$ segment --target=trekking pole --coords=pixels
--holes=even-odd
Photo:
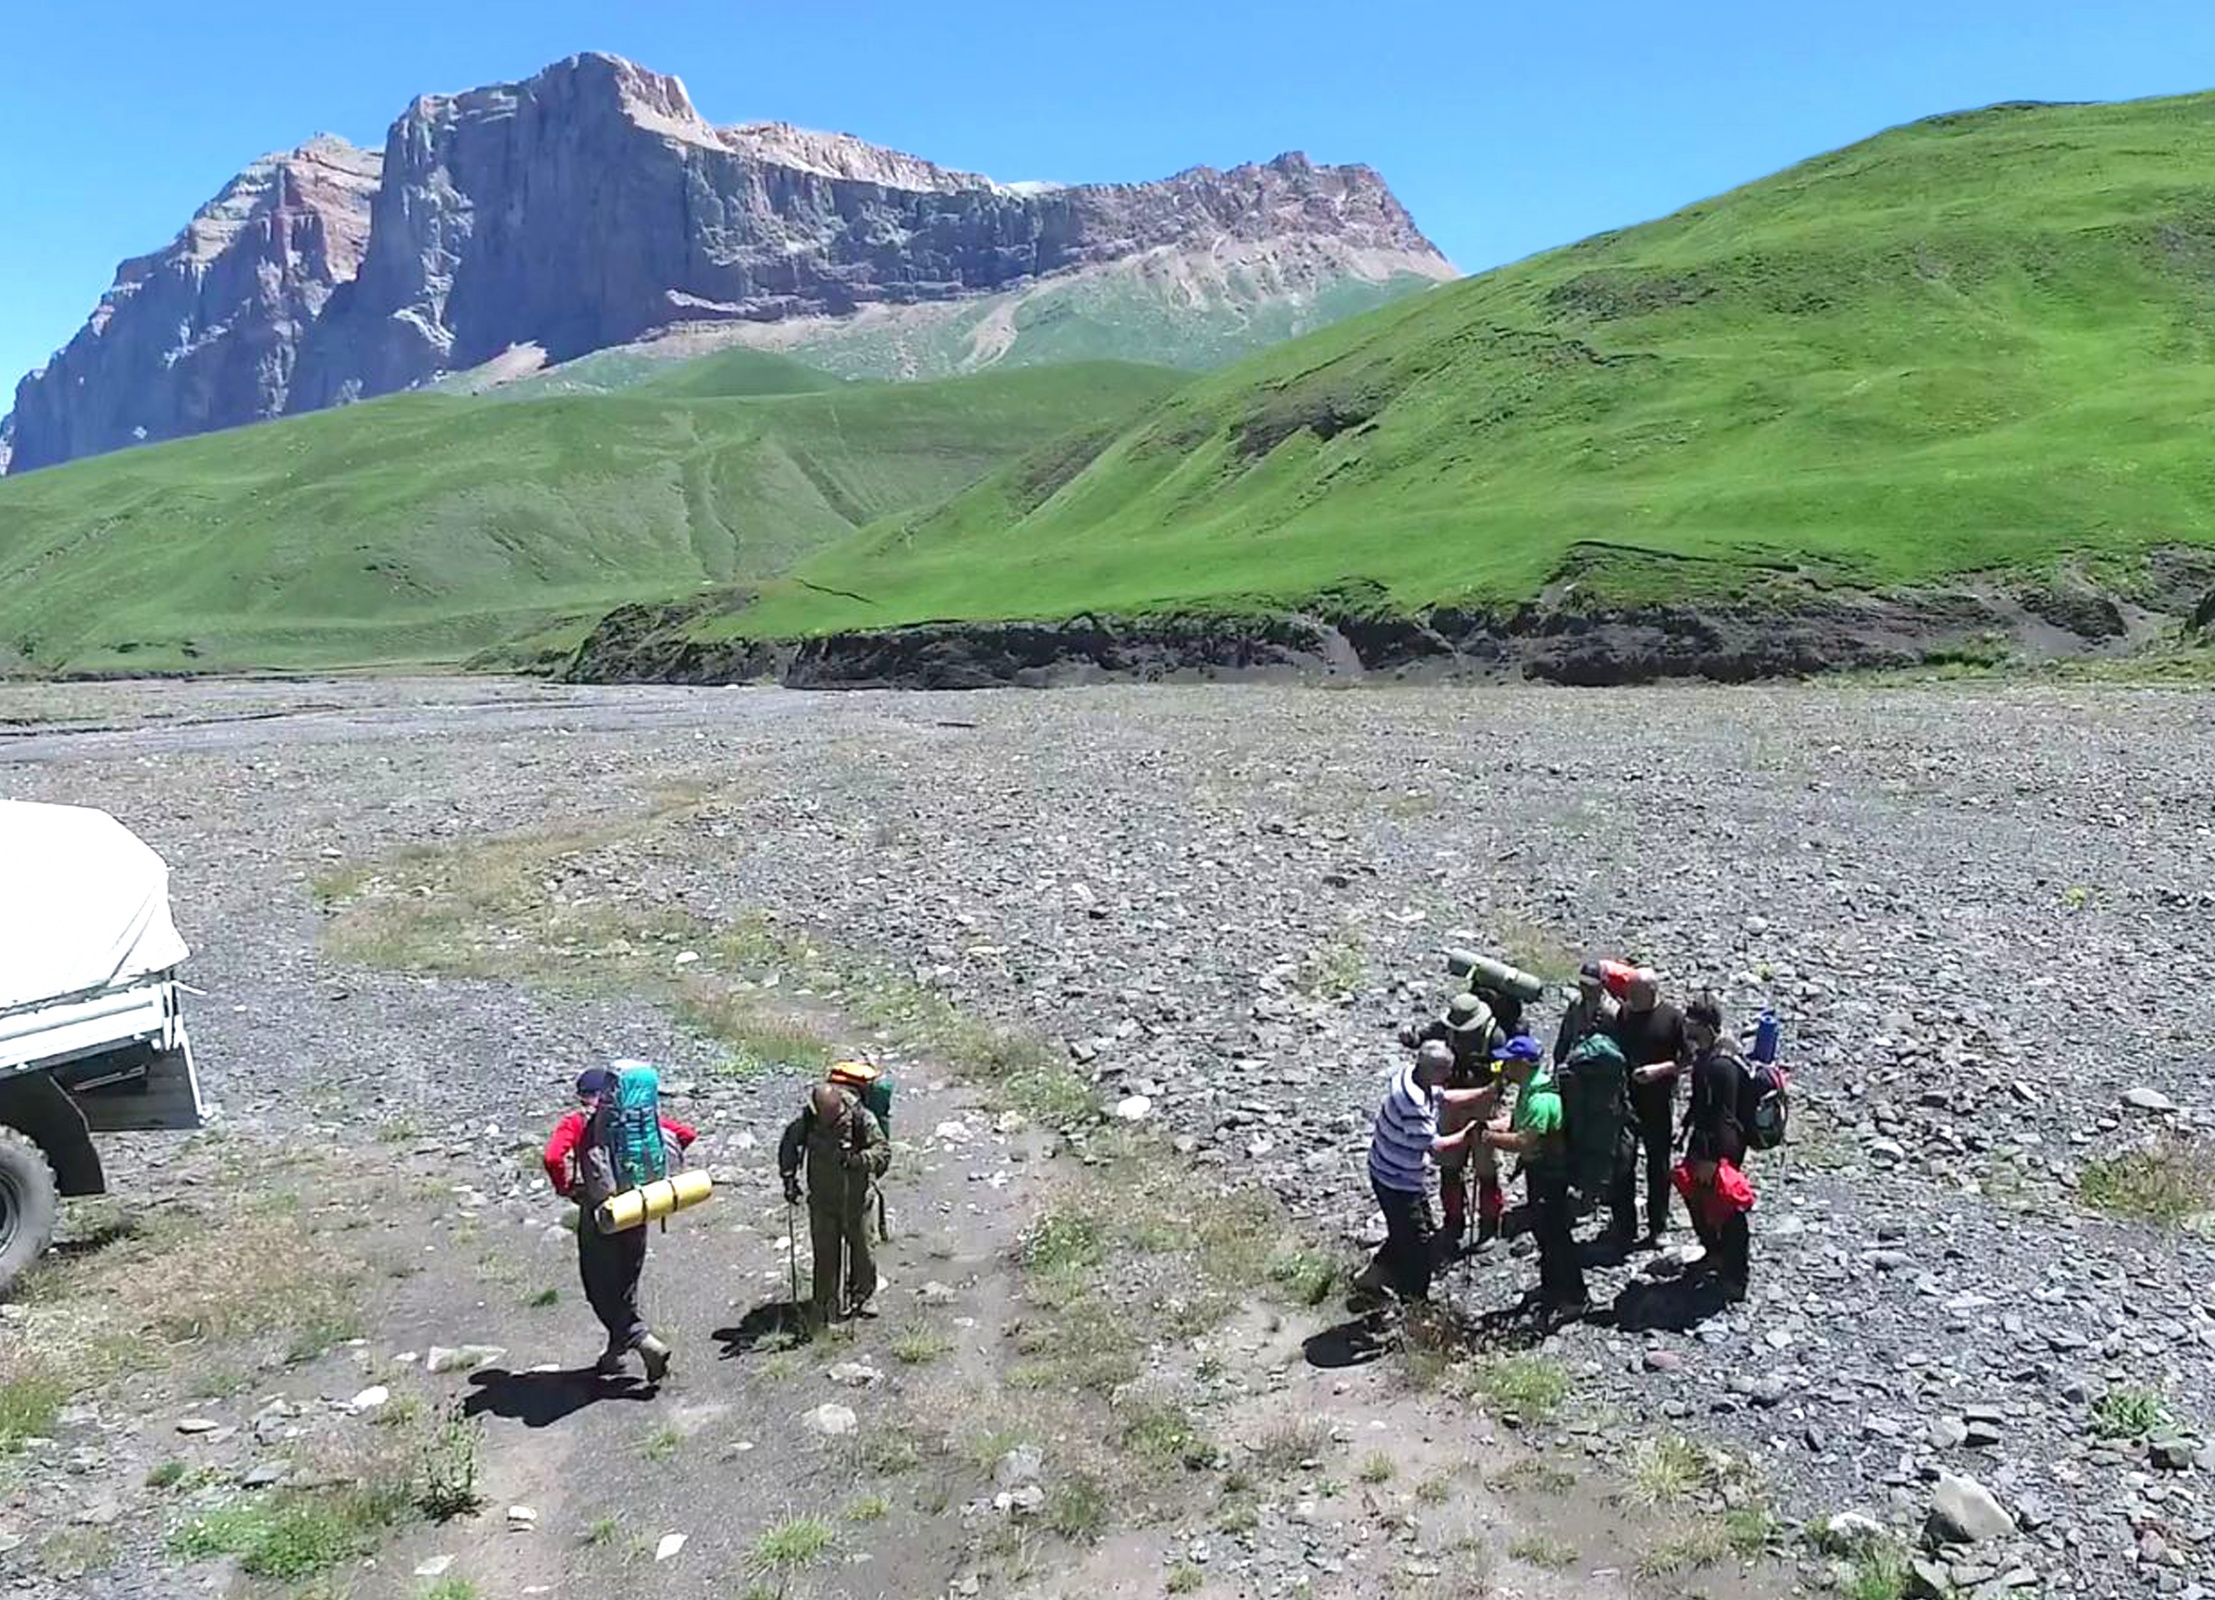
[[[790,1297],[791,1315],[796,1319],[800,1313],[799,1287],[797,1271],[796,1218],[797,1202],[787,1198],[788,1237],[788,1258],[791,1292]]]

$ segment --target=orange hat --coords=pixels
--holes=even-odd
[[[874,1082],[878,1075],[877,1067],[865,1060],[849,1059],[834,1062],[829,1069],[828,1078],[830,1082],[848,1086],[865,1087]]]

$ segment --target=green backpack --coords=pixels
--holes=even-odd
[[[1589,1200],[1604,1196],[1626,1158],[1629,1133],[1628,1066],[1615,1040],[1597,1032],[1578,1042],[1555,1076],[1562,1103],[1568,1177],[1572,1189]]]

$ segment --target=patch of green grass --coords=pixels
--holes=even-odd
[[[1359,992],[1368,978],[1368,956],[1366,944],[1358,930],[1348,926],[1310,952],[1300,966],[1294,981],[1303,992],[1317,999],[1343,999]]]
[[[515,634],[574,631],[566,620],[631,602],[747,585],[879,517],[924,508],[1026,451],[1166,393],[1182,376],[1162,369],[1102,363],[753,396],[579,394],[528,401],[413,393],[209,437],[187,439],[0,480],[0,635],[32,645],[32,666],[245,667],[457,660]],[[345,541],[301,540],[300,528],[345,527]]]
[[[580,1537],[580,1542],[587,1547],[600,1548],[614,1544],[621,1538],[622,1525],[618,1518],[603,1515],[587,1525]]]
[[[480,1600],[481,1591],[473,1581],[459,1576],[449,1576],[437,1580],[424,1592],[423,1600]]]
[[[399,1509],[385,1496],[357,1491],[287,1493],[220,1506],[187,1521],[170,1536],[169,1554],[188,1563],[223,1556],[235,1557],[241,1570],[251,1576],[291,1582],[310,1578],[370,1551],[379,1535],[398,1519]]]
[[[918,1323],[903,1328],[894,1338],[889,1347],[894,1359],[906,1365],[921,1365],[940,1360],[952,1350],[951,1342],[929,1326]]]
[[[1396,1474],[1396,1468],[1389,1456],[1380,1452],[1369,1455],[1360,1465],[1357,1475],[1360,1482],[1369,1485],[1380,1485],[1390,1482]]]
[[[2091,1409],[2091,1428],[2096,1437],[2113,1440],[2135,1438],[2151,1434],[2171,1423],[2171,1414],[2161,1394],[2148,1389],[2124,1386],[2110,1390],[2095,1401]]]
[[[1104,1484],[1091,1474],[1079,1471],[1062,1478],[1049,1487],[1041,1518],[1046,1526],[1061,1538],[1074,1542],[1090,1542],[1096,1540],[1108,1525],[1112,1512],[1110,1496]]]
[[[1025,1268],[1031,1272],[1051,1276],[1081,1272],[1098,1266],[1107,1258],[1108,1242],[1104,1227],[1097,1218],[1059,1206],[1040,1219],[1026,1237],[1023,1246]]]
[[[37,1365],[0,1381],[0,1454],[18,1451],[27,1438],[51,1436],[59,1411],[70,1397],[71,1386],[58,1375]]]
[[[1904,1600],[1909,1593],[1912,1571],[1907,1551],[1890,1543],[1880,1545],[1852,1563],[1849,1576],[1841,1591],[1847,1600]]]
[[[823,1560],[836,1545],[836,1530],[825,1520],[811,1516],[793,1519],[765,1530],[756,1537],[751,1549],[751,1562],[759,1572],[787,1575]]]
[[[539,1290],[529,1296],[524,1303],[527,1309],[540,1309],[551,1308],[557,1304],[560,1297],[558,1289],[550,1286]]]
[[[1205,1573],[1201,1568],[1189,1562],[1181,1562],[1171,1567],[1166,1579],[1165,1589],[1171,1594],[1186,1594],[1196,1592],[1205,1584]]]
[[[1699,1515],[1644,1551],[1636,1564],[1640,1575],[1648,1577],[1666,1577],[1717,1565],[1733,1557],[1749,1560],[1763,1553],[1774,1531],[1774,1520],[1760,1507],[1735,1508],[1720,1515]]]
[[[170,1458],[149,1469],[144,1479],[145,1487],[157,1490],[165,1490],[176,1486],[185,1478],[188,1469],[185,1463]]]
[[[1536,1533],[1518,1535],[1509,1545],[1509,1554],[1514,1559],[1550,1572],[1565,1572],[1576,1566],[1582,1557],[1575,1546],[1555,1535]]]
[[[1425,1479],[1416,1486],[1415,1497],[1418,1503],[1433,1506],[1445,1504],[1452,1497],[1453,1487],[1450,1479],[1439,1476],[1433,1476]]]
[[[1268,1260],[1267,1271],[1269,1282],[1286,1300],[1298,1306],[1317,1307],[1329,1299],[1340,1282],[1341,1266],[1336,1258],[1325,1252],[1302,1245],[1286,1244],[1277,1247]]]
[[[1306,1463],[1323,1461],[1329,1455],[1335,1443],[1329,1426],[1316,1417],[1278,1422],[1258,1441],[1252,1453],[1251,1470],[1263,1480],[1277,1480],[1307,1469]]]
[[[1448,603],[1504,608],[1573,582],[1577,603],[1789,590],[1801,573],[1878,588],[2004,571],[2045,596],[2057,557],[2075,557],[2122,587],[2148,547],[2215,541],[2215,496],[2178,421],[2215,404],[2215,377],[2202,361],[2206,190],[2215,144],[2205,96],[2121,104],[1993,108],[1900,126],[1656,220],[1594,236],[1274,347],[1168,395],[1069,469],[1046,454],[994,472],[935,510],[896,518],[812,557],[721,627],[777,638],[936,619],[1214,611],[1332,598],[1356,616]],[[1058,487],[1041,500],[1026,485],[1043,473]]]
[[[1476,1393],[1491,1411],[1505,1416],[1510,1414],[1529,1420],[1544,1420],[1558,1411],[1570,1392],[1570,1375],[1558,1362],[1538,1354],[1517,1354],[1492,1361],[1477,1370],[1471,1379]]]
[[[2165,1225],[2181,1225],[2215,1210],[2215,1147],[2191,1135],[2166,1133],[2145,1144],[2089,1161],[2081,1175],[2079,1193],[2089,1207],[2118,1217]]]
[[[841,1514],[845,1520],[858,1523],[869,1523],[883,1520],[890,1512],[890,1502],[880,1494],[866,1494],[858,1497],[848,1502]]]
[[[1212,1463],[1216,1451],[1186,1411],[1168,1404],[1148,1404],[1127,1408],[1121,1423],[1120,1440],[1127,1450],[1162,1469],[1202,1470]]]
[[[664,1462],[674,1457],[683,1448],[684,1434],[676,1427],[664,1426],[651,1433],[640,1443],[639,1452],[642,1458],[650,1462]]]
[[[1633,1453],[1628,1493],[1636,1503],[1654,1507],[1675,1505],[1710,1479],[1707,1455],[1698,1445],[1680,1435],[1667,1434],[1640,1440]]]
[[[415,1504],[422,1514],[436,1521],[444,1522],[472,1514],[483,1504],[479,1486],[481,1426],[458,1402],[451,1406],[423,1441],[415,1481]]]

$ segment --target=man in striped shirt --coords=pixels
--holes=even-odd
[[[1386,1221],[1387,1238],[1374,1261],[1356,1280],[1357,1289],[1373,1293],[1388,1286],[1407,1302],[1427,1299],[1433,1270],[1427,1163],[1462,1150],[1483,1126],[1481,1118],[1442,1138],[1437,1131],[1442,1107],[1472,1105],[1492,1097],[1492,1089],[1445,1089],[1454,1068],[1453,1051],[1440,1041],[1422,1044],[1414,1060],[1393,1077],[1375,1120],[1368,1164],[1373,1190]]]

